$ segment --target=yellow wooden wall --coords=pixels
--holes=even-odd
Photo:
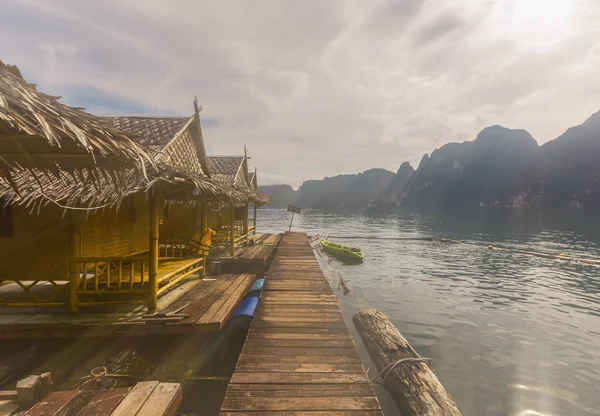
[[[47,279],[52,278],[68,280],[68,257],[69,223],[67,219],[63,219],[63,210],[53,206],[49,206],[42,209],[39,216],[35,213],[31,215],[27,209],[20,207],[15,207],[13,213],[13,238],[0,238],[0,278],[36,279]]]
[[[92,215],[86,221],[81,224],[81,257],[118,257],[149,250],[149,209],[145,194],[139,193],[124,200],[118,212],[113,210]]]
[[[167,210],[168,214],[163,218],[163,222],[159,229],[159,234],[160,240],[169,240],[174,239],[187,240],[194,236],[195,228],[200,226],[200,204],[170,204]],[[196,215],[194,215],[194,211],[196,211]]]

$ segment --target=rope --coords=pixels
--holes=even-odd
[[[368,380],[371,383],[375,383],[385,387],[383,383],[389,375],[399,364],[408,363],[425,363],[431,368],[430,364],[431,360],[430,358],[405,358],[392,362],[387,365],[373,378]],[[370,366],[366,372],[368,377],[368,373],[371,368]],[[379,377],[382,381],[376,381]]]
[[[136,378],[136,376],[124,374],[108,373],[106,366],[99,366],[94,368],[90,371],[90,375],[84,377],[81,379],[88,378],[84,383],[83,381],[82,387],[91,381],[96,381],[104,377],[125,378]]]

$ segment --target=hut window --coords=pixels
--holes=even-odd
[[[9,205],[4,205],[2,200],[0,198],[0,237],[13,237],[13,207]]]

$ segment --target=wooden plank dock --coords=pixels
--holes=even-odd
[[[349,334],[336,298],[317,261],[305,233],[287,232],[280,242],[266,280],[262,298],[221,408],[221,415],[238,416],[247,414],[280,415],[317,413],[324,415],[342,414],[346,415],[382,415],[380,404],[366,376],[352,339]]]
[[[258,273],[263,271],[274,253],[281,238],[281,234],[258,234],[250,237],[253,243],[245,246],[236,247],[232,257],[224,256],[219,259],[221,264],[220,269],[221,273],[249,273],[251,272]]]

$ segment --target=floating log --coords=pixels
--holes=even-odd
[[[415,359],[422,359],[383,313],[374,309],[364,309],[354,315],[353,322],[365,345],[374,363],[382,373],[380,378],[398,406],[402,416],[460,416],[461,414],[452,398],[426,363]],[[398,360],[407,360],[401,362],[394,366]]]

